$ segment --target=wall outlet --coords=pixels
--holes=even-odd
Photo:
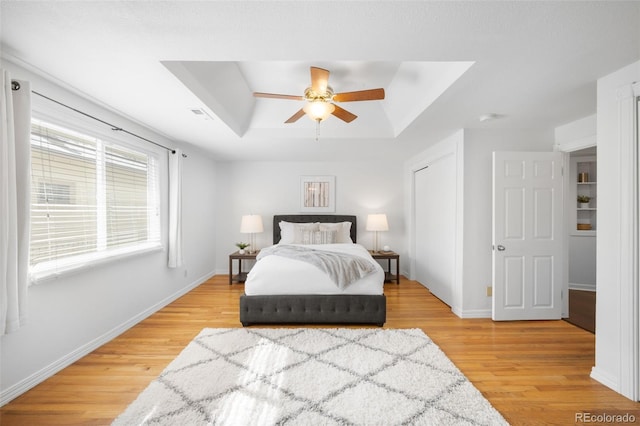
[[[492,286],[487,286],[486,291],[486,293],[487,297],[491,297],[492,295]]]

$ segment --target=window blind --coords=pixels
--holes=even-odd
[[[158,162],[155,156],[49,123],[33,119],[32,124],[31,144],[32,150],[32,224],[30,261],[32,280],[36,281],[42,278],[87,265],[112,257],[160,246],[160,230],[158,180]]]

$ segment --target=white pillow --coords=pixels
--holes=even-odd
[[[336,243],[337,235],[337,231],[322,231],[318,230],[314,231],[307,230],[303,231],[303,236],[301,244],[331,244]]]
[[[281,237],[280,244],[302,244],[304,236],[303,234],[305,230],[310,231],[314,231],[318,230],[318,223],[294,223],[282,221],[279,224],[281,232]],[[308,245],[311,242],[307,242]]]
[[[319,223],[319,231],[336,231],[336,243],[347,243],[354,244],[350,237],[350,232],[352,223],[348,221],[337,223]]]

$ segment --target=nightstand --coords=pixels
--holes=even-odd
[[[243,272],[242,267],[242,260],[256,260],[256,256],[259,254],[259,250],[253,253],[244,252],[246,253],[241,254],[237,251],[229,255],[229,285],[232,285],[233,282],[244,283],[246,280],[247,272]],[[234,259],[238,261],[238,274],[234,276],[233,273],[233,263]]]
[[[400,262],[399,259],[400,255],[392,251],[377,251],[379,252],[369,251],[372,257],[377,260],[387,260],[387,268],[385,272],[385,281],[396,281],[396,284],[400,285],[400,279],[399,266]],[[391,269],[391,260],[395,260],[395,274],[392,274]]]

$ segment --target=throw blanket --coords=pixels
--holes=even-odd
[[[326,251],[291,245],[275,245],[261,250],[257,257],[257,260],[270,255],[276,255],[306,262],[315,266],[328,275],[339,288],[343,289],[350,283],[365,276],[374,270],[374,266],[367,260],[359,256],[341,253]]]

